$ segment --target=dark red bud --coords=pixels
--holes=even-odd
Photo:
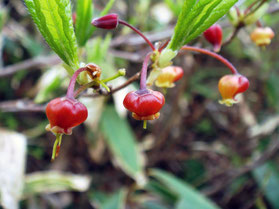
[[[91,23],[93,25],[98,28],[107,29],[113,29],[117,27],[118,23],[118,15],[113,13],[111,14],[109,14],[102,17],[93,19]]]
[[[222,37],[223,35],[221,26],[217,24],[215,24],[209,28],[203,33],[205,38],[209,42],[213,45],[214,49],[215,52],[219,52],[221,48],[222,42]]]

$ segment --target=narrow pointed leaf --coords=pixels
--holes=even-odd
[[[125,189],[122,189],[109,196],[100,207],[100,209],[116,209],[114,208],[120,209],[124,209],[125,205],[125,201],[127,193]]]
[[[32,196],[36,194],[47,193],[53,193],[67,191],[78,191],[82,192],[86,191],[89,187],[90,186],[91,178],[87,176],[77,175],[72,174],[68,173],[64,173],[55,171],[46,171],[44,172],[35,172],[27,175],[25,179],[25,185],[24,189],[23,196],[26,197]]]
[[[109,12],[113,5],[115,1],[116,0],[109,0],[108,4],[107,2],[105,8],[103,9],[100,15],[100,16],[104,16],[105,15]]]
[[[71,5],[69,0],[32,0],[25,0],[25,3],[31,15],[39,30],[52,50],[56,52],[63,61],[72,68],[74,69],[78,68],[79,64],[77,52],[77,43],[74,31],[72,19],[72,14]]]
[[[136,180],[138,184],[145,184],[145,177],[143,171],[143,161],[142,154],[138,148],[134,134],[126,120],[122,118],[120,118],[112,105],[105,108],[101,121],[101,130],[104,135],[107,142],[111,150],[118,165],[130,176]]]
[[[262,190],[268,201],[274,209],[279,209],[279,200],[278,202],[279,192],[278,187],[279,183],[279,179],[278,168],[277,168],[275,163],[271,162],[268,162],[263,165],[255,169],[252,173],[256,181]]]
[[[180,179],[177,178],[171,174],[161,170],[156,169],[152,169],[151,174],[151,176],[155,177],[157,179],[162,183],[168,187],[171,191],[179,197],[179,200],[177,205],[177,209],[187,208],[204,209],[219,209],[219,207],[217,206],[212,202],[200,193],[194,188],[185,182]]]
[[[168,46],[168,48],[174,51],[179,50],[181,46],[182,46],[188,43],[199,35],[212,25],[227,13],[229,10],[238,0],[202,0],[198,1],[194,0],[185,0],[175,28],[174,34]]]
[[[93,4],[92,0],[77,0],[76,23],[75,28],[75,29],[77,40],[79,46],[84,46],[92,34],[93,30],[94,27],[91,25],[91,21],[93,16]]]

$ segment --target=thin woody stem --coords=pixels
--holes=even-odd
[[[244,12],[244,18],[243,16],[241,21],[239,21],[239,22],[235,28],[232,34],[222,45],[224,46],[229,44],[237,35],[241,28],[245,27],[245,23],[244,22],[245,18],[246,18],[256,12],[266,1],[267,0],[262,0],[252,11],[252,8],[259,2],[257,1],[253,2]],[[237,12],[239,18],[240,16],[240,11],[238,7],[235,7],[235,8]]]
[[[76,98],[80,93],[93,86],[99,84],[95,81],[93,81],[88,83],[84,85],[83,85],[74,92],[74,97]]]
[[[243,28],[245,26],[242,22],[240,23],[235,27],[233,32],[229,38],[221,45],[223,46],[228,45],[230,42],[231,44],[231,42],[237,35],[241,28]]]
[[[144,60],[142,67],[141,73],[140,88],[142,90],[146,89],[146,84],[147,72],[148,64],[151,54],[152,53],[148,53]]]
[[[240,9],[236,6],[233,7],[236,9],[237,15],[239,18],[241,15]]]
[[[75,97],[77,97],[80,93],[89,88],[93,86],[98,86],[100,83],[103,87],[103,83],[105,86],[107,87],[105,87],[108,92],[110,92],[110,89],[104,84],[115,79],[117,79],[117,78],[125,75],[125,70],[121,69],[123,70],[118,70],[118,72],[114,75],[111,77],[104,79],[100,81],[93,80],[93,81],[82,86],[75,91],[74,96]]]
[[[266,1],[267,0],[263,0],[256,6],[258,7],[256,7],[251,11],[249,13],[245,14],[245,17],[243,18],[245,18],[251,15],[257,11]]]
[[[254,2],[248,7],[247,8],[244,12],[245,15],[247,15],[252,8],[257,4],[255,3],[259,3],[256,1]]]
[[[170,39],[168,40],[160,47],[158,51],[160,52],[167,46],[170,41]]]
[[[226,59],[220,55],[217,54],[208,50],[196,47],[188,46],[186,45],[182,47],[181,50],[193,51],[208,55],[220,61],[224,64],[230,69],[233,74],[238,74],[238,72],[236,68]]]
[[[85,68],[80,68],[76,71],[75,72],[72,77],[70,81],[70,83],[68,87],[67,94],[66,96],[69,98],[75,99],[74,98],[74,91],[76,80],[79,74],[82,72],[87,70],[87,68],[83,67]]]
[[[147,43],[152,49],[154,51],[156,50],[154,46],[146,36],[140,31],[139,30],[128,23],[122,20],[117,21],[120,22],[118,23],[126,26],[130,28],[141,36]]]
[[[261,23],[259,19],[256,23],[257,27],[263,27],[262,23]]]

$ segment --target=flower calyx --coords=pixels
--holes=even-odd
[[[159,118],[160,114],[159,112],[165,103],[165,99],[163,94],[157,91],[154,91],[149,89],[145,89],[143,90],[133,91],[127,94],[123,102],[125,108],[132,112],[132,117],[137,120],[153,120]]]
[[[229,74],[231,75],[226,75],[221,78],[218,85],[219,91],[222,97],[222,100],[219,101],[220,104],[224,104],[227,106],[232,106],[233,104],[238,102],[235,98],[235,97],[237,94],[245,92],[249,87],[249,81],[245,76],[238,74]]]
[[[90,63],[85,66],[86,70],[88,73],[88,74],[92,80],[97,80],[95,79],[99,80],[101,75],[101,73],[102,71],[100,67],[92,63]]]
[[[250,35],[251,40],[258,46],[266,46],[270,44],[272,39],[274,38],[275,34],[271,28],[269,27],[257,27]]]
[[[204,36],[207,41],[213,45],[213,48],[214,52],[219,52],[221,48],[222,42],[223,33],[222,30],[221,26],[218,24],[214,24],[203,33]]]
[[[160,75],[158,76],[156,82],[155,80],[155,84],[157,87],[170,88],[171,88],[175,86],[174,82],[175,82],[181,79],[182,78],[184,73],[182,68],[178,66],[169,66],[167,67],[162,69]]]

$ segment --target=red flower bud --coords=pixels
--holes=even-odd
[[[234,74],[232,75],[226,75],[222,77],[219,81],[218,87],[222,97],[222,100],[220,101],[219,102],[228,106],[232,106],[235,102],[236,103],[238,102],[234,99],[237,94],[245,92],[249,87],[249,82],[247,78],[246,77],[239,74]]]
[[[72,132],[72,128],[79,125],[87,119],[88,113],[87,108],[83,104],[76,100],[64,97],[62,98],[58,98],[51,100],[48,104],[46,108],[46,114],[48,119],[50,123],[46,128],[47,130],[52,132],[55,134],[71,134]]]
[[[126,109],[127,109],[133,113],[132,116],[137,120],[153,120],[159,118],[160,114],[159,112],[165,102],[165,100],[164,95],[157,91],[150,90],[144,89],[146,90],[140,90],[131,92],[127,94],[123,102],[124,105]]]
[[[96,27],[104,29],[113,29],[117,27],[118,23],[118,16],[119,15],[111,13],[113,14],[109,14],[102,17],[93,19],[91,23],[93,25]]]
[[[266,46],[270,44],[271,42],[271,40],[275,35],[272,29],[269,27],[261,28],[263,27],[258,27],[251,33],[250,37],[251,39],[256,45],[261,46]]]
[[[222,42],[222,38],[223,34],[222,33],[222,29],[220,25],[216,24],[214,24],[214,25],[207,29],[203,34],[207,41],[211,43],[213,45],[213,49],[215,52],[219,52],[221,48]]]
[[[177,66],[169,66],[167,67],[162,69],[161,72],[161,73],[157,78],[156,83],[155,81],[156,86],[161,87],[163,87],[170,88],[175,86],[174,83],[182,78],[184,73],[182,68]]]

